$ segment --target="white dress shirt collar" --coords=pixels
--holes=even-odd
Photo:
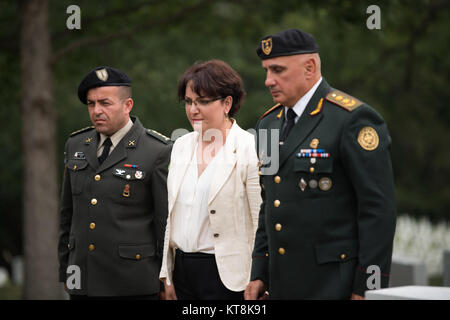
[[[122,139],[129,131],[133,125],[133,123],[130,117],[126,125],[114,133],[114,134],[109,137],[112,142],[112,148],[115,148],[117,145]],[[102,133],[100,133],[100,140],[98,145],[98,149],[100,149],[103,145],[103,143],[108,137]]]
[[[296,123],[304,111],[307,105],[317,89],[320,84],[322,80],[322,76],[306,94],[302,96],[292,108],[293,110],[296,114],[295,123]],[[289,107],[285,107],[285,114],[287,114],[288,108]]]

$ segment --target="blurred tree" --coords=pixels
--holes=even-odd
[[[50,66],[51,49],[48,22],[48,0],[23,0],[20,7],[21,19],[21,38],[20,42],[21,64],[21,81],[22,89],[21,102],[22,124],[22,146],[24,162],[24,191],[23,195],[25,272],[24,299],[56,299],[60,297],[58,280],[56,248],[58,215],[56,157],[56,113],[52,105],[53,101],[52,76]]]

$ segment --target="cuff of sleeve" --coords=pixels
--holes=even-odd
[[[253,256],[251,275],[250,279],[251,281],[256,280],[258,279],[262,281],[267,285],[269,284],[268,258],[266,257],[257,257]]]

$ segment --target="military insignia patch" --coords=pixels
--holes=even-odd
[[[325,191],[326,191],[330,190],[332,186],[332,182],[330,178],[326,177],[324,177],[319,180],[319,186],[320,190]]]
[[[362,128],[359,133],[357,138],[358,142],[363,149],[369,151],[375,150],[378,147],[379,143],[379,138],[377,133],[375,129],[371,127],[367,126],[367,127]]]
[[[129,197],[130,195],[130,185],[128,184],[126,184],[124,188],[122,196],[123,195],[125,197]]]
[[[97,70],[95,70],[95,72],[99,80],[106,81],[108,78],[108,73],[106,69],[104,67],[103,69]]]
[[[138,179],[142,179],[143,176],[142,171],[136,171],[135,174],[135,178]]]
[[[317,148],[319,144],[319,140],[316,138],[315,138],[311,141],[310,146],[311,148],[315,149]]]
[[[271,53],[273,45],[272,38],[269,38],[265,40],[262,40],[261,46],[263,51],[265,55],[269,55]]]

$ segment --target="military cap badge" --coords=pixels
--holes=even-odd
[[[97,70],[95,70],[95,72],[99,80],[104,81],[106,81],[108,78],[108,73],[106,69],[104,67],[103,69]]]
[[[265,40],[262,40],[262,45],[261,43],[262,48],[262,52],[263,51],[265,55],[269,55],[271,53],[273,45],[272,39],[271,37]]]

